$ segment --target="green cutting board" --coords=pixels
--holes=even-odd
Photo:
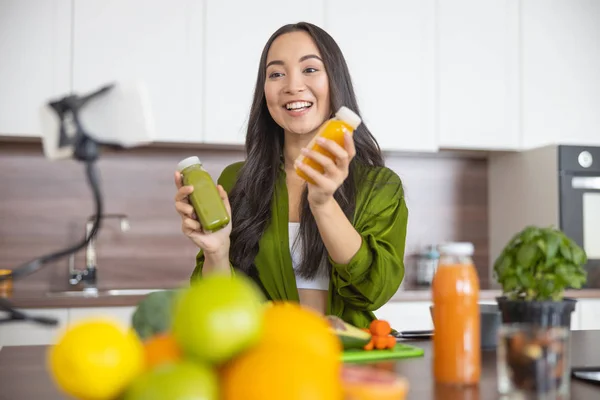
[[[359,362],[389,360],[420,357],[424,355],[424,350],[418,347],[405,344],[397,343],[394,349],[377,350],[377,349],[372,350],[354,349],[347,350],[342,353],[342,362]]]

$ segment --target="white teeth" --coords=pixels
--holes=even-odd
[[[305,108],[312,106],[312,103],[303,101],[299,101],[295,102],[292,102],[285,105],[285,107],[289,110],[293,110]]]

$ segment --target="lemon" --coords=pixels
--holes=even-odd
[[[111,399],[120,394],[132,380],[142,372],[144,364],[143,347],[134,331],[126,329],[116,322],[110,320],[94,318],[80,321],[66,330],[58,340],[55,346],[50,348],[48,356],[48,364],[51,376],[58,387],[69,395],[79,399],[96,400]]]

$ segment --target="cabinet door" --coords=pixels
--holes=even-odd
[[[600,2],[592,0],[523,0],[522,4],[523,110],[523,137],[525,147],[534,147],[553,143],[564,144],[600,145]]]
[[[58,320],[57,326],[49,326],[41,325],[29,322],[13,322],[4,324],[0,324],[0,346],[39,345],[47,345],[55,343],[61,330],[67,326],[68,314],[68,309],[23,309],[28,315],[53,318]],[[0,311],[0,318],[7,318],[7,313]]]
[[[309,0],[292,5],[285,2],[275,2],[263,0],[248,1],[224,0],[206,0],[206,35],[205,48],[206,70],[206,88],[204,100],[206,121],[204,131],[204,142],[222,144],[244,144],[248,118],[255,85],[261,52],[271,34],[284,24],[305,21],[322,26],[324,11],[323,0]]]
[[[202,45],[203,3],[199,1],[173,0],[169,2],[160,0],[75,0],[74,9],[73,83],[75,91],[88,91],[114,81],[143,80],[149,89],[158,141],[181,142],[201,142]]]
[[[326,28],[340,46],[348,63],[363,120],[378,141],[383,150],[433,151],[437,149],[435,133],[434,41],[435,37],[434,20],[434,0],[415,1],[407,0],[383,0],[371,3],[359,0],[328,0],[326,4],[327,10],[327,21]]]
[[[70,58],[71,38],[70,34],[71,8],[71,0],[0,0],[0,136],[39,136],[39,108],[50,99],[68,94],[70,87]]]
[[[579,315],[580,329],[583,330],[596,330],[600,329],[600,299],[578,299],[577,305],[576,307]]]
[[[502,149],[518,149],[520,145],[519,116],[519,2],[512,0],[481,1],[477,0],[438,1],[438,41],[437,76],[439,84],[438,94],[439,147],[446,148],[497,150]]]
[[[91,307],[73,308],[69,309],[69,325],[87,318],[91,318],[104,317],[118,322],[127,328],[131,326],[131,318],[136,308],[136,307],[131,306],[129,307]]]

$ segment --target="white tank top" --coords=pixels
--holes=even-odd
[[[297,288],[300,289],[308,289],[329,290],[329,277],[326,272],[320,271],[314,279],[306,279],[298,275],[297,270],[299,268],[301,259],[301,250],[302,246],[301,239],[298,235],[300,224],[295,222],[289,222],[289,244],[293,267],[295,272]]]

